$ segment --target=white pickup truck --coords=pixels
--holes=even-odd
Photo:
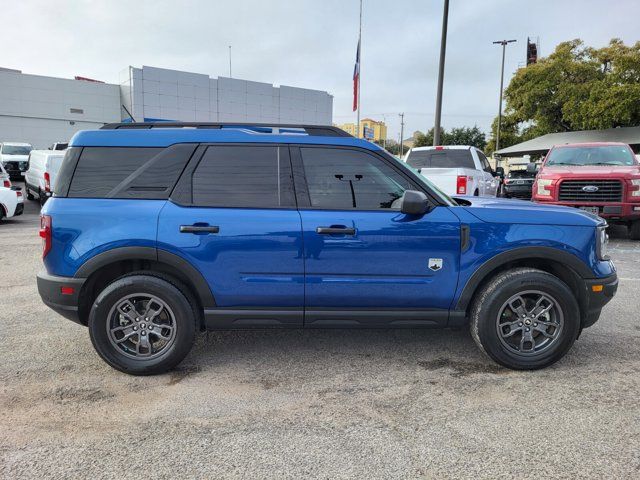
[[[436,146],[434,147],[417,147],[410,149],[404,159],[407,164],[412,167],[446,193],[450,195],[466,195],[496,197],[499,189],[500,182],[496,172],[492,168],[483,152],[475,147],[471,146]]]

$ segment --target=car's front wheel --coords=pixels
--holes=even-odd
[[[470,323],[471,333],[478,346],[493,360],[511,369],[539,369],[553,364],[566,354],[578,336],[580,324],[579,308],[575,297],[567,285],[558,278],[546,272],[531,268],[517,268],[500,273],[491,280],[475,297],[470,314]]]
[[[634,220],[629,227],[629,235],[630,239],[635,240],[640,240],[640,220]]]
[[[136,274],[120,278],[109,285],[99,294],[92,307],[89,318],[89,329],[92,342],[96,350],[103,360],[116,369],[129,374],[140,375],[148,375],[161,373],[171,369],[181,362],[189,352],[194,341],[196,326],[196,312],[194,303],[179,285],[166,278],[149,274]]]

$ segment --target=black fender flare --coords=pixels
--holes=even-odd
[[[588,266],[574,254],[551,247],[521,247],[511,250],[503,252],[491,258],[481,265],[472,275],[467,282],[456,304],[455,310],[464,311],[466,310],[478,287],[487,277],[491,272],[504,265],[510,262],[521,260],[550,260],[568,267],[576,273],[580,278],[584,279],[593,278],[594,274]]]
[[[74,275],[75,278],[87,278],[99,269],[110,264],[126,260],[148,260],[168,265],[178,270],[192,283],[201,302],[204,308],[211,308],[216,306],[215,299],[207,282],[199,271],[190,263],[178,255],[153,247],[119,247],[101,253],[91,258],[81,265]]]

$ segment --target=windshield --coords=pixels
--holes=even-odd
[[[407,164],[412,167],[417,168],[466,168],[475,169],[474,161],[470,150],[466,149],[444,149],[442,150],[411,150],[407,159]]]
[[[9,155],[28,155],[32,149],[32,147],[28,146],[2,145],[2,154]]]
[[[575,166],[593,166],[602,165],[625,166],[632,166],[636,164],[634,157],[628,147],[619,145],[611,145],[607,146],[564,147],[553,149],[550,153],[545,166],[558,166],[562,165]]]

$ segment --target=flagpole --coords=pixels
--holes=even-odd
[[[361,138],[360,111],[360,104],[361,82],[361,57],[362,59],[361,50],[362,21],[362,16],[363,0],[360,0],[359,25],[359,36],[358,40],[359,58],[359,65],[358,69],[359,71],[358,75],[357,104],[357,138]]]

